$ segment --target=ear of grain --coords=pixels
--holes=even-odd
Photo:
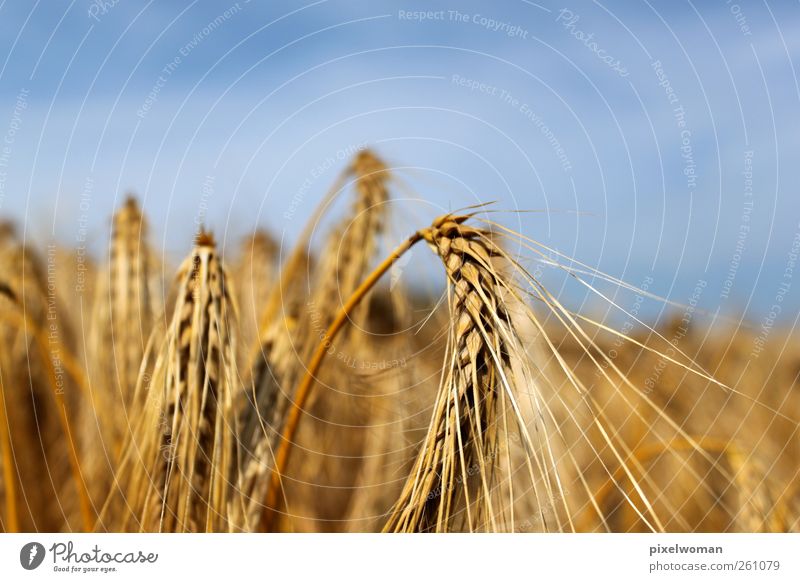
[[[259,334],[259,323],[261,312],[276,284],[277,270],[278,244],[268,232],[261,230],[248,237],[242,243],[239,256],[231,272],[238,291],[238,303],[240,307],[240,337],[242,346],[248,349],[241,350],[243,357],[240,363],[241,369],[246,369],[248,362],[244,359],[252,356],[253,347],[258,346]]]
[[[477,215],[448,215],[412,235],[371,271],[386,231],[390,172],[372,152],[361,152],[317,211],[280,275],[274,273],[274,244],[259,232],[249,242],[229,278],[211,237],[203,232],[179,270],[164,311],[156,257],[146,242],[146,221],[132,199],[115,216],[108,263],[96,279],[96,293],[80,293],[76,255],[54,244],[37,256],[6,223],[0,223],[0,525],[3,531],[72,530],[94,524],[93,502],[107,498],[96,529],[111,531],[350,531],[435,532],[482,531],[796,531],[800,529],[798,343],[774,330],[768,343],[744,330],[700,332],[689,310],[652,330],[627,311],[624,330],[573,312],[504,250],[501,236],[539,254],[546,266],[561,270],[617,309],[615,301],[581,277],[586,274],[637,293],[637,303],[646,293],[577,263],[559,264],[558,253],[486,219],[479,228],[469,224]],[[419,307],[411,293],[393,283],[388,292],[378,281],[420,240],[426,240],[444,264],[448,289],[446,307],[431,315],[427,332],[401,326],[389,306]],[[315,259],[309,242],[326,210],[345,184],[357,193],[346,217],[335,225]],[[86,320],[91,321],[87,343],[80,340]],[[410,353],[405,368],[390,363]],[[235,299],[245,307],[245,319],[239,318]]]
[[[192,253],[179,269],[175,309],[151,378],[140,378],[148,395],[132,438],[126,447],[120,471],[118,499],[110,499],[100,521],[109,529],[174,532],[227,531],[234,529],[229,513],[235,497],[235,424],[233,400],[239,384],[236,369],[236,310],[228,278],[209,235],[201,234]],[[124,515],[123,506],[130,507],[130,515]],[[116,522],[121,513],[124,518],[120,524]]]
[[[253,377],[256,389],[253,404],[242,423],[244,435],[252,435],[250,449],[241,456],[248,461],[244,469],[244,489],[252,500],[248,511],[250,523],[263,511],[263,499],[270,476],[275,439],[292,399],[291,389],[296,385],[323,332],[344,300],[350,296],[367,273],[378,247],[378,239],[384,228],[387,208],[389,171],[372,152],[364,151],[357,155],[349,169],[354,181],[356,196],[350,212],[335,230],[327,241],[306,302],[290,329],[286,321],[275,322],[264,343],[264,356],[256,362]],[[359,407],[345,370],[330,370],[325,397],[312,404],[311,415],[321,420],[307,425],[303,435],[298,436],[298,446],[308,449],[309,454],[290,469],[287,479],[294,487],[286,495],[291,498],[291,511],[322,516],[329,521],[309,521],[304,529],[313,530],[331,523],[346,512],[354,471],[343,459],[356,458],[363,453],[363,441],[357,428],[364,423],[365,407]],[[365,349],[344,336],[338,345],[339,352],[351,359],[357,358]],[[358,325],[365,325],[370,313],[366,304],[353,315]],[[278,527],[288,529],[294,527],[286,524]]]
[[[4,223],[0,229],[0,271],[4,276],[0,289],[0,339],[2,343],[0,359],[5,415],[9,423],[1,428],[7,432],[3,439],[13,460],[14,482],[9,481],[6,492],[14,495],[18,526],[23,531],[51,531],[79,529],[91,519],[84,483],[73,447],[77,447],[73,431],[79,389],[68,372],[66,361],[74,363],[74,358],[68,351],[74,344],[74,339],[58,297],[58,254],[55,246],[48,247],[47,263],[19,241],[12,226]]]
[[[369,337],[370,322],[381,317],[367,300],[350,314],[350,322],[330,348],[337,354],[320,375],[318,389],[308,405],[308,419],[298,433],[295,444],[302,452],[287,466],[283,490],[287,511],[291,516],[278,528],[295,531],[341,531],[357,482],[359,468],[363,462],[370,426],[382,420],[374,416],[379,395],[385,391],[388,374],[358,374],[353,371],[366,363],[385,360],[385,350],[378,350],[379,338]],[[348,214],[331,234],[321,254],[319,273],[306,306],[299,320],[295,343],[297,364],[287,378],[290,386],[296,385],[324,331],[373,266],[387,223],[390,173],[384,163],[369,150],[357,154],[351,165],[355,191],[354,202]]]
[[[149,230],[147,221],[134,197],[129,197],[123,206],[114,217],[108,269],[102,280],[97,299],[98,307],[93,316],[92,355],[97,361],[104,360],[114,365],[114,370],[104,370],[104,378],[115,378],[124,403],[129,403],[135,390],[145,346],[155,319],[163,311],[162,298],[163,292],[159,278],[160,265],[149,243]]]
[[[92,382],[92,395],[85,400],[82,412],[82,429],[84,457],[84,471],[92,487],[93,495],[100,505],[108,494],[121,449],[133,423],[131,416],[137,382],[147,342],[156,319],[163,311],[158,261],[148,242],[148,224],[135,199],[129,196],[123,207],[114,215],[108,262],[99,279],[88,343],[88,359]]]
[[[326,245],[321,260],[320,276],[317,281],[311,298],[316,314],[309,308],[306,320],[317,318],[323,330],[328,326],[334,314],[353,292],[368,273],[375,260],[380,237],[384,231],[387,218],[387,204],[389,199],[388,184],[391,175],[382,161],[366,149],[358,154],[352,164],[356,196],[350,213],[333,233]],[[351,315],[355,328],[363,326],[369,314],[368,304],[364,304]]]
[[[496,531],[509,527],[505,521],[513,503],[513,494],[509,500],[499,499],[495,492],[501,479],[502,452],[512,431],[525,430],[521,418],[517,417],[509,425],[506,416],[514,397],[508,378],[512,372],[512,357],[519,355],[518,337],[505,299],[510,288],[496,262],[505,254],[492,240],[490,233],[463,224],[467,217],[444,216],[423,234],[425,238],[443,262],[450,285],[450,330],[442,380],[427,434],[420,447],[417,459],[401,494],[383,530],[397,532]]]

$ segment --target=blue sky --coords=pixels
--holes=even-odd
[[[651,291],[685,305],[700,280],[706,285],[699,300],[703,309],[759,323],[770,311],[784,283],[791,289],[780,304],[782,322],[792,323],[797,313],[800,275],[791,262],[800,225],[798,144],[800,99],[796,67],[800,45],[800,5],[789,2],[473,2],[154,2],[110,1],[36,2],[8,0],[0,5],[0,141],[0,213],[24,223],[30,236],[52,236],[73,245],[85,224],[94,250],[101,250],[108,233],[108,219],[125,191],[134,191],[143,199],[159,243],[176,259],[187,251],[196,220],[205,221],[227,245],[261,225],[291,240],[335,178],[348,152],[367,143],[386,158],[407,187],[398,192],[399,233],[419,227],[439,211],[492,200],[501,209],[539,212],[498,215],[499,220],[564,253],[636,286],[652,277]],[[578,303],[583,296],[564,289]],[[415,12],[431,11],[422,21]]]

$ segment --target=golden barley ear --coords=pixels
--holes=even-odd
[[[148,241],[149,231],[147,221],[135,198],[131,195],[113,217],[108,262],[99,276],[90,327],[88,346],[88,360],[92,390],[91,397],[86,399],[82,408],[82,448],[84,452],[84,471],[92,487],[92,495],[100,506],[108,494],[122,447],[133,423],[132,413],[137,382],[147,343],[157,318],[163,313],[162,288],[159,262]]]
[[[233,403],[240,386],[236,363],[237,337],[237,311],[228,275],[220,260],[210,234],[201,233],[191,254],[181,266],[177,275],[175,308],[152,373],[139,378],[139,390],[147,396],[136,416],[137,423],[123,453],[116,489],[105,506],[101,521],[107,529],[172,532],[222,532],[236,529],[229,515],[236,496],[235,488],[236,422]]]
[[[513,491],[506,499],[503,484],[508,478],[509,439],[514,435],[527,441],[529,437],[515,401],[515,391],[509,379],[517,372],[515,359],[522,357],[519,338],[507,301],[512,288],[500,263],[507,257],[488,231],[464,224],[468,217],[447,215],[437,220],[432,227],[423,231],[423,237],[442,260],[449,283],[449,309],[450,329],[442,379],[427,434],[420,446],[416,462],[384,527],[385,532],[502,531],[514,528]]]
[[[252,350],[252,346],[258,345],[260,313],[276,284],[278,251],[278,243],[266,230],[259,230],[243,239],[237,258],[231,270],[231,275],[238,291],[238,304],[240,308],[240,340],[243,347]],[[246,358],[252,357],[252,353],[248,353],[248,349],[242,349],[240,368],[244,370],[250,362]]]
[[[56,245],[49,245],[46,261],[19,240],[12,225],[5,223],[0,227],[0,270],[3,274],[0,297],[0,395],[4,402],[2,415],[8,421],[0,427],[3,459],[4,526],[21,531],[54,531],[90,528],[92,518],[79,461],[76,455],[75,414],[80,398],[75,356],[70,352],[75,341],[59,295],[59,253]]]
[[[243,469],[244,489],[251,498],[248,522],[255,523],[263,510],[263,500],[269,477],[275,440],[292,399],[292,390],[299,380],[323,330],[327,327],[337,310],[367,274],[379,246],[378,240],[385,227],[390,173],[384,163],[371,152],[362,150],[354,159],[347,172],[352,177],[356,195],[350,211],[326,241],[319,266],[314,270],[306,300],[292,316],[297,321],[290,321],[284,316],[270,323],[262,339],[262,353],[252,369],[255,392],[242,423],[247,450],[241,456],[247,462]],[[314,530],[343,516],[349,503],[347,486],[353,484],[355,468],[343,469],[341,458],[356,458],[363,450],[363,441],[355,432],[335,427],[346,425],[355,426],[364,423],[364,407],[355,406],[353,394],[333,388],[319,399],[319,423],[309,424],[301,441],[310,445],[308,456],[290,469],[290,479],[295,485],[292,504],[311,518],[302,529]],[[345,338],[339,343],[341,351],[356,357],[364,348]],[[335,386],[352,387],[346,375],[335,374],[327,380]],[[367,305],[352,315],[357,324],[365,325],[370,312]],[[337,483],[338,489],[319,482],[326,475],[338,480],[346,476],[347,483]],[[298,262],[291,262],[291,273],[282,272],[281,277],[302,275],[296,271]],[[340,444],[336,451],[320,451],[320,445]],[[320,515],[324,520],[315,524],[313,515]],[[327,499],[337,492],[337,500]],[[296,524],[281,527],[295,529]],[[296,290],[305,291],[298,284]]]
[[[283,493],[290,518],[283,519],[277,529],[293,531],[341,531],[358,485],[358,474],[367,450],[367,427],[378,420],[375,405],[378,394],[385,390],[386,376],[357,374],[354,370],[386,355],[378,348],[379,338],[371,337],[370,328],[380,316],[369,299],[350,314],[350,325],[341,333],[332,347],[336,353],[319,377],[318,389],[308,406],[308,418],[297,435],[295,444],[302,452],[286,468]],[[363,150],[356,155],[350,166],[355,193],[351,209],[325,241],[309,300],[298,321],[296,364],[287,378],[290,386],[296,385],[319,340],[319,336],[374,266],[389,216],[390,185],[393,175],[383,161],[371,150]]]

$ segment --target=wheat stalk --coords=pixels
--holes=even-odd
[[[151,378],[140,378],[140,389],[148,391],[140,422],[126,448],[118,481],[122,502],[130,507],[130,514],[118,526],[128,530],[132,517],[140,531],[182,532],[203,531],[230,531],[234,526],[228,515],[235,496],[235,419],[233,403],[239,384],[236,363],[236,308],[229,282],[210,235],[201,233],[191,254],[180,268],[177,278],[175,308]],[[116,507],[107,503],[101,522],[119,512],[119,500]]]

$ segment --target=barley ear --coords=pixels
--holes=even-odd
[[[191,254],[180,267],[176,282],[176,305],[150,379],[146,378],[146,399],[141,412],[141,420],[125,450],[119,477],[120,495],[133,514],[124,519],[125,529],[168,532],[221,532],[235,529],[230,513],[235,493],[236,422],[233,403],[239,384],[236,362],[236,308],[227,274],[221,262],[210,234],[201,231]],[[107,509],[107,514],[112,517],[118,512]]]

